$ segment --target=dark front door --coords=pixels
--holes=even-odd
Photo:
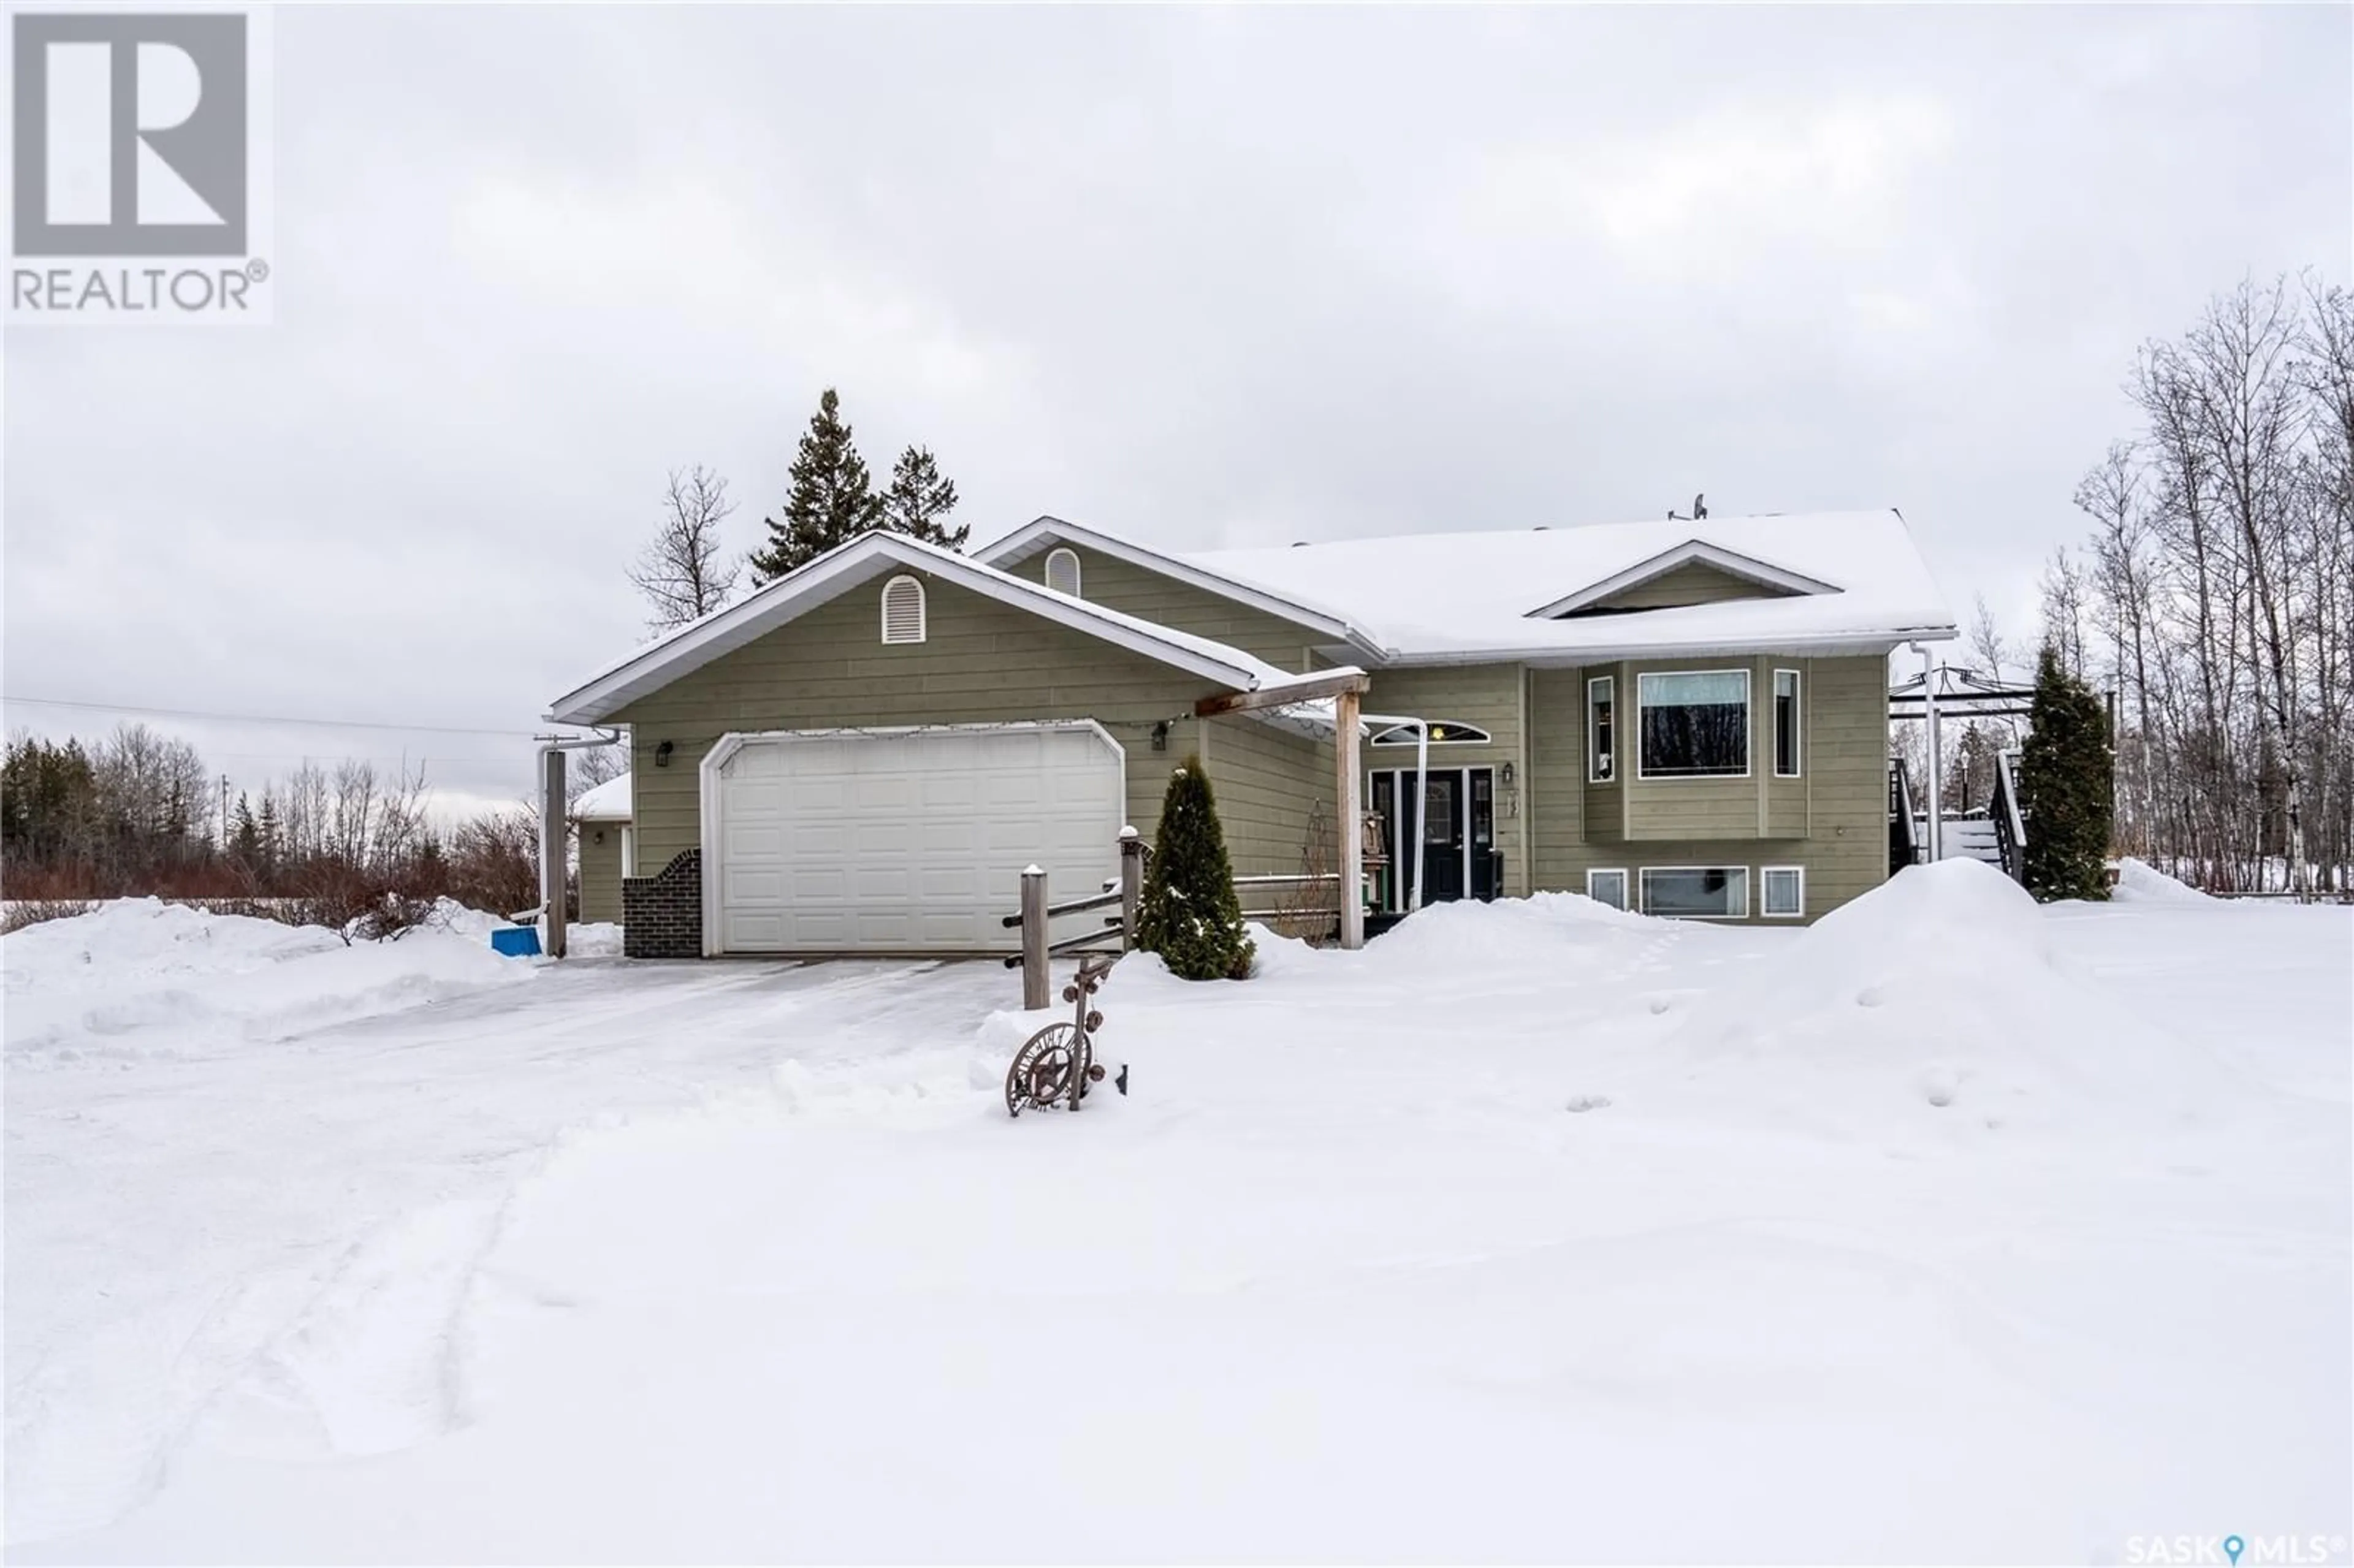
[[[1408,768],[1374,774],[1371,794],[1373,808],[1383,819],[1384,845],[1392,859],[1385,883],[1395,894],[1384,902],[1395,913],[1412,908],[1416,839],[1419,834],[1426,904],[1471,897],[1485,900],[1496,897],[1492,770],[1485,768],[1434,768],[1427,772],[1420,810],[1415,797],[1416,772]]]
[[[1466,816],[1462,773],[1456,771],[1433,771],[1426,776],[1420,825],[1425,886],[1422,901],[1424,905],[1462,898],[1467,891],[1465,876]],[[1412,775],[1406,775],[1407,793],[1411,794]],[[1409,866],[1407,875],[1410,886],[1413,871]]]

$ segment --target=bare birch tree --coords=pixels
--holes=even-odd
[[[2076,503],[2093,522],[2089,567],[2079,588],[2087,662],[2123,698],[2118,741],[2120,840],[2212,886],[2305,887],[2312,878],[2343,890],[2354,872],[2354,305],[2342,287],[2305,281],[2245,281],[2218,296],[2179,339],[2151,343],[2138,356],[2127,388],[2145,418],[2138,440],[2115,445],[2077,487]],[[2047,580],[2047,601],[2057,611],[2072,592]]]
[[[684,471],[673,470],[669,476],[660,524],[629,575],[649,603],[649,628],[659,632],[690,622],[724,607],[734,595],[743,563],[726,560],[721,538],[722,524],[735,508],[725,479],[699,464]]]

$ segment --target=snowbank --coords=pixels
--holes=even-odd
[[[2200,1098],[2200,1065],[2054,961],[2044,917],[2026,894],[1996,869],[1959,858],[1905,870],[1881,888],[1823,916],[1784,953],[1752,964],[1702,1001],[1668,1044],[1688,1057],[1687,1077],[1705,1092],[1732,1093],[1754,1115],[1840,1127],[1855,1135],[1905,1138],[1927,1118],[1983,1132],[2029,1125],[2088,1132],[2175,1120]]]
[[[2120,861],[2118,877],[2112,895],[2116,901],[2221,906],[2227,902],[2200,891],[2135,857],[2126,857]]]
[[[1645,916],[1618,910],[1581,895],[1564,892],[1541,892],[1527,897],[1484,902],[1466,900],[1437,904],[1417,912],[1368,944],[1368,952],[1378,952],[1384,972],[1396,973],[1401,964],[1413,972],[1451,969],[1472,959],[1484,964],[1537,963],[1553,967],[1569,958],[1596,959],[1623,950],[1623,938],[1630,933],[1658,934],[1663,924]]]
[[[204,910],[149,898],[111,901],[88,915],[42,923],[0,939],[7,997],[5,1041],[12,1066],[67,1063],[87,1056],[128,1058],[195,1054],[225,1040],[276,1040],[318,1027],[394,1012],[484,987],[528,979],[533,966],[499,957],[481,938],[425,926],[391,941],[349,943],[332,931]]]

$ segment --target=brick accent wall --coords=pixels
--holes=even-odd
[[[699,848],[681,852],[654,876],[622,878],[623,938],[625,956],[635,959],[701,958],[702,954],[702,894]]]

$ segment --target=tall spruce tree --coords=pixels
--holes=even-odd
[[[2023,879],[2028,891],[2041,902],[2063,899],[2107,900],[2105,862],[2111,838],[2113,759],[2105,707],[2097,693],[2062,667],[2055,649],[2047,642],[2041,653],[2031,717],[2031,729],[2023,745],[2020,768],[2020,803],[2026,836]]]
[[[924,542],[951,550],[961,550],[969,534],[969,524],[949,529],[941,520],[956,506],[959,497],[954,482],[941,475],[930,450],[911,445],[903,451],[896,465],[890,485],[880,497],[883,525]]]
[[[1256,946],[1246,935],[1210,782],[1196,755],[1176,769],[1166,793],[1138,913],[1138,942],[1142,948],[1160,954],[1172,973],[1187,980],[1247,979]]]
[[[769,533],[768,544],[748,561],[758,584],[769,581],[881,524],[880,501],[872,493],[868,468],[854,444],[852,427],[841,418],[837,391],[828,387],[800,442],[790,473],[791,482],[781,519],[765,518]]]

